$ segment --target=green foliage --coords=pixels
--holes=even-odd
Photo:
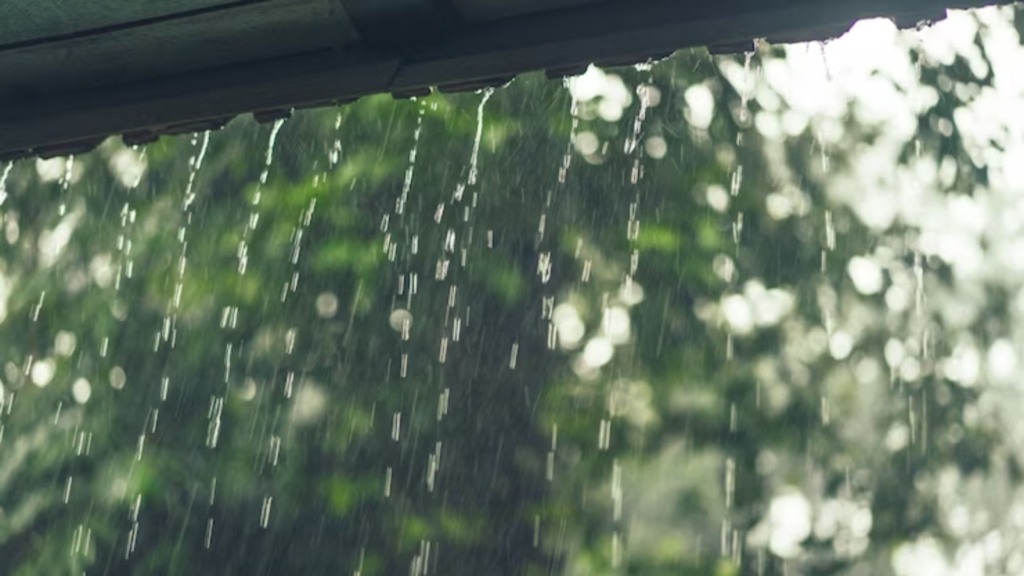
[[[841,118],[809,119],[796,133],[776,139],[760,123],[790,104],[758,71],[786,61],[781,48],[765,48],[752,58],[753,94],[737,86],[745,59],[691,51],[650,66],[608,70],[607,94],[576,103],[562,84],[530,74],[491,94],[437,94],[410,102],[377,95],[336,110],[302,111],[279,127],[270,165],[264,165],[273,127],[237,121],[219,134],[167,139],[133,151],[112,140],[71,164],[17,163],[6,185],[0,258],[2,409],[0,419],[0,572],[14,574],[716,574],[885,574],[893,549],[920,536],[958,542],[943,509],[942,482],[975,477],[1011,494],[1021,479],[1021,466],[999,421],[982,417],[986,396],[936,368],[962,338],[990,339],[1012,299],[1008,289],[994,288],[979,319],[955,326],[940,304],[963,297],[950,264],[909,248],[914,226],[897,220],[883,229],[865,222],[841,186],[889,133],[861,118],[852,102]],[[990,86],[963,56],[942,67],[913,50],[921,85],[944,93],[917,116],[919,153],[957,167],[948,195],[972,195],[990,180],[959,133],[942,132],[972,91],[942,86]],[[894,310],[881,289],[866,295],[851,285],[847,264],[860,255],[882,262],[884,286],[926,277],[935,308]],[[830,512],[836,526],[804,533],[792,551],[772,540],[773,506],[799,492],[820,525]],[[693,124],[692,90],[710,93],[716,113],[707,128]],[[917,362],[916,375],[890,362],[896,344]],[[839,125],[843,137],[827,146],[828,169],[821,132]],[[899,142],[900,170],[919,158]],[[729,314],[730,304],[747,311],[749,326]],[[871,538],[848,523],[867,518]],[[145,164],[138,186],[124,175]]]

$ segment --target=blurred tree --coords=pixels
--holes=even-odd
[[[5,573],[262,574],[886,574],[902,544],[962,546],[989,529],[956,525],[951,488],[972,478],[991,509],[1003,508],[1021,479],[1013,440],[966,358],[1003,353],[1020,286],[1010,276],[963,274],[963,254],[936,240],[935,227],[1000,185],[978,144],[961,131],[964,113],[997,82],[992,46],[1014,28],[1005,10],[955,16],[934,30],[897,35],[891,24],[868,23],[826,48],[764,46],[746,58],[685,51],[661,63],[588,73],[560,84],[530,74],[491,94],[435,94],[412,102],[374,96],[338,110],[307,111],[274,126],[235,121],[227,130],[127,149],[112,139],[87,157],[18,163],[6,179],[1,259],[3,375],[0,458],[0,565]],[[887,47],[857,68],[844,51],[876,44]],[[1003,573],[1016,573],[1013,555],[992,553]]]

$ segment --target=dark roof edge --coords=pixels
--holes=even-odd
[[[622,64],[662,57],[684,47],[709,46],[742,52],[757,37],[773,42],[823,40],[840,35],[856,20],[869,17],[890,17],[904,28],[945,17],[945,8],[970,8],[984,5],[963,0],[866,0],[836,3],[807,0],[773,8],[753,8],[737,14],[725,2],[696,6],[673,0],[653,0],[567,10],[501,21],[466,30],[448,38],[390,54],[368,50],[342,52],[326,50],[150,81],[109,90],[93,90],[6,106],[0,126],[0,160],[35,155],[47,157],[87,151],[112,134],[123,134],[127,143],[142,143],[163,135],[217,128],[239,114],[256,113],[258,119],[278,117],[289,109],[344,103],[365,95],[388,92],[400,96],[426,94],[433,86],[445,90],[467,90],[504,83],[519,73],[546,69],[553,76],[577,73],[590,63]]]

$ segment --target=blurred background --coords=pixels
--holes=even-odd
[[[5,574],[816,575],[1012,575],[1024,572],[1024,427],[1024,75],[1024,51],[1015,7],[952,12],[936,25],[900,32],[889,20],[868,20],[829,43],[759,45],[747,55],[713,56],[702,48],[631,67],[598,69],[558,82],[527,73],[501,89],[400,100],[382,95],[265,124],[237,120],[224,129],[129,148],[112,138],[91,154],[0,165],[0,571]]]

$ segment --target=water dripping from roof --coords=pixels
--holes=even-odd
[[[7,200],[8,195],[6,187],[6,183],[12,171],[14,164],[13,160],[12,162],[8,162],[0,173],[0,206]]]
[[[477,109],[477,123],[470,162],[469,174],[467,180],[467,185],[474,185],[477,183],[478,171],[478,163],[479,151],[482,138],[484,118],[484,109],[488,101],[496,91],[492,88],[488,88],[482,91],[482,97]]]

